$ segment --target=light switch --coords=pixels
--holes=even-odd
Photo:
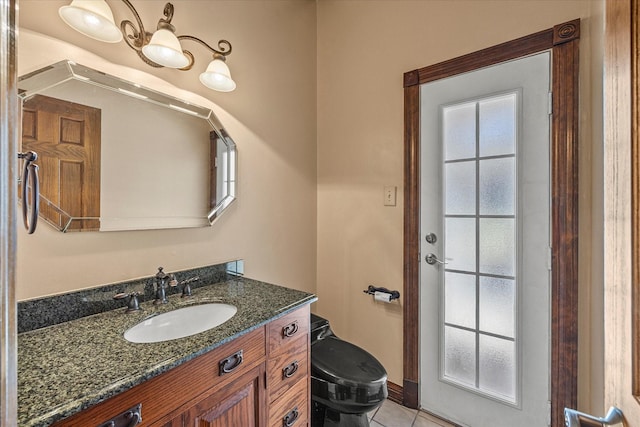
[[[397,187],[395,186],[384,186],[384,205],[387,206],[396,206],[396,199]]]

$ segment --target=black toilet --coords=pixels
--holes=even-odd
[[[367,414],[381,405],[388,395],[386,371],[377,359],[363,349],[341,339],[334,335],[327,320],[311,313],[311,334],[312,416],[311,427],[370,427]]]

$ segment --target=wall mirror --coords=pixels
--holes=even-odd
[[[62,231],[106,231],[198,227],[210,225],[235,199],[236,163],[236,146],[211,109],[199,106],[85,66],[66,59],[19,77],[18,90],[22,103],[22,151],[35,151],[38,155],[40,182],[40,218]]]

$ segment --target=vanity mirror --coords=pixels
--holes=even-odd
[[[61,231],[104,231],[196,227],[209,225],[235,200],[236,146],[211,109],[202,107],[70,61],[61,61],[20,77],[17,90],[23,103],[22,126],[22,150],[37,151],[41,185],[40,217]]]

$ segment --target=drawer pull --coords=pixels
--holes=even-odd
[[[141,404],[138,404],[108,421],[100,425],[99,427],[134,427],[142,422],[141,411]]]
[[[282,332],[283,337],[286,338],[291,337],[297,333],[299,328],[297,320],[290,324],[283,327]]]
[[[297,420],[299,416],[299,414],[298,407],[293,408],[288,414],[284,416],[283,421],[283,427],[291,427]]]
[[[243,360],[243,350],[239,350],[239,351],[228,357],[224,359],[219,362],[219,376],[232,372],[242,364]]]
[[[291,378],[297,371],[299,367],[299,364],[297,360],[283,368],[283,379]]]

